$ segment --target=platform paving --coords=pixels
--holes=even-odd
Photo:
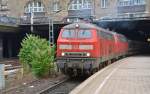
[[[89,78],[72,91],[71,90],[70,94],[150,94],[150,56],[131,56],[133,57],[128,57],[118,61],[112,64],[101,70]]]

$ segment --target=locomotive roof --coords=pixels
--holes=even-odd
[[[69,28],[75,29],[77,24],[79,25],[79,28],[89,29],[90,28],[98,28],[98,27],[92,24],[88,23],[78,22],[80,23],[75,23],[67,25],[62,28],[67,29],[71,29]]]
[[[89,29],[94,28],[98,30],[103,30],[103,32],[105,32],[113,34],[114,32],[112,31],[110,31],[106,29],[104,29],[95,25],[90,23],[78,22],[77,23],[73,23],[65,26],[62,28],[67,29],[75,29],[77,24],[79,25],[79,28]],[[115,32],[115,33],[116,33],[117,32]]]
[[[115,35],[122,37],[126,38],[125,37],[125,36],[116,32],[107,30],[108,29],[104,29],[95,25],[90,23],[78,22],[79,23],[74,23],[64,26],[63,29],[75,29],[77,24],[79,25],[79,28],[88,29],[92,29],[93,28],[97,29],[97,30],[102,32],[106,32],[110,34]]]

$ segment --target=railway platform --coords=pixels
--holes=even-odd
[[[102,69],[96,73],[86,80],[73,90],[69,93],[72,94],[150,94],[150,56],[131,56],[133,57],[128,57],[120,60]]]

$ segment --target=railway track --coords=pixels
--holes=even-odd
[[[68,93],[72,90],[84,80],[82,79],[83,80],[79,79],[70,79],[68,78],[64,80],[58,83],[57,83],[54,85],[47,88],[46,89],[39,92],[36,94],[70,94]]]
[[[16,91],[18,87],[19,89],[19,86],[14,86],[14,87],[4,90],[0,93],[5,94],[6,94],[12,91]],[[39,80],[35,80],[31,81],[27,83],[26,82],[26,86],[30,86],[29,85],[34,83],[38,81]],[[25,87],[25,85],[21,86],[24,87]]]
[[[21,83],[21,85],[15,86],[11,88],[4,90],[1,92],[0,93],[1,94],[1,93],[4,94],[35,94],[38,92],[40,92],[38,91],[42,92],[46,90],[45,88],[48,86],[52,86],[53,88],[53,86],[62,82],[67,78],[65,77],[63,78],[62,78],[59,80],[50,80],[46,79],[48,80],[44,79],[40,80],[42,79],[35,79],[29,82],[25,83]],[[38,93],[36,94],[40,94],[41,93]],[[39,90],[43,90],[41,91]]]
[[[14,66],[19,66],[20,64],[18,59],[10,58],[8,59],[4,59],[0,60],[0,64],[6,64],[6,65],[10,64]]]
[[[79,79],[81,80],[75,78],[71,79],[67,78],[69,77],[64,77],[66,78],[60,80],[54,81],[47,81],[47,83],[44,82],[46,81],[36,80],[32,81],[23,85],[24,84],[17,86],[16,86],[12,88],[4,90],[3,89],[1,93],[0,91],[0,93],[5,94],[67,94],[78,85],[84,80]],[[18,60],[3,60],[5,61],[0,61],[0,64],[4,64],[6,65],[5,70],[5,71],[9,71],[21,68],[20,64],[19,64]],[[44,89],[40,88],[42,87],[46,87]],[[44,83],[41,87],[41,84],[40,83]],[[50,87],[47,87],[48,86]]]
[[[21,66],[8,66],[10,67],[5,67],[5,71],[14,70],[15,69],[19,69],[23,67]]]
[[[2,59],[0,60],[0,64],[2,64],[4,68],[4,71],[3,72],[5,77],[10,77],[8,76],[12,77],[16,77],[15,76],[18,72],[22,70],[22,67],[19,61],[19,59],[11,58],[7,58],[9,59]]]
[[[11,70],[21,68],[21,65],[18,59],[17,59],[9,58],[11,59],[6,59],[0,60],[0,64],[4,64],[5,66],[5,70],[8,71],[6,70]]]

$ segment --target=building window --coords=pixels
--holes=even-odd
[[[134,0],[134,5],[140,5],[145,4],[145,0]]]
[[[144,5],[145,4],[145,0],[118,0],[118,6],[129,6],[140,5]]]
[[[29,2],[25,8],[25,13],[38,12],[44,12],[44,7],[42,3],[40,2],[35,1],[33,2]]]
[[[60,2],[55,2],[53,6],[53,11],[57,12],[57,10],[58,12],[60,8],[59,3]]]
[[[87,9],[91,9],[92,8],[92,4],[91,0],[73,0],[70,4],[68,10],[76,10]]]
[[[82,3],[82,8],[85,9],[91,9],[92,7],[92,2],[89,0],[83,0]]]
[[[108,0],[101,0],[101,8],[107,8],[108,4]]]
[[[0,16],[8,16],[9,12],[8,4],[8,0],[0,0]]]

